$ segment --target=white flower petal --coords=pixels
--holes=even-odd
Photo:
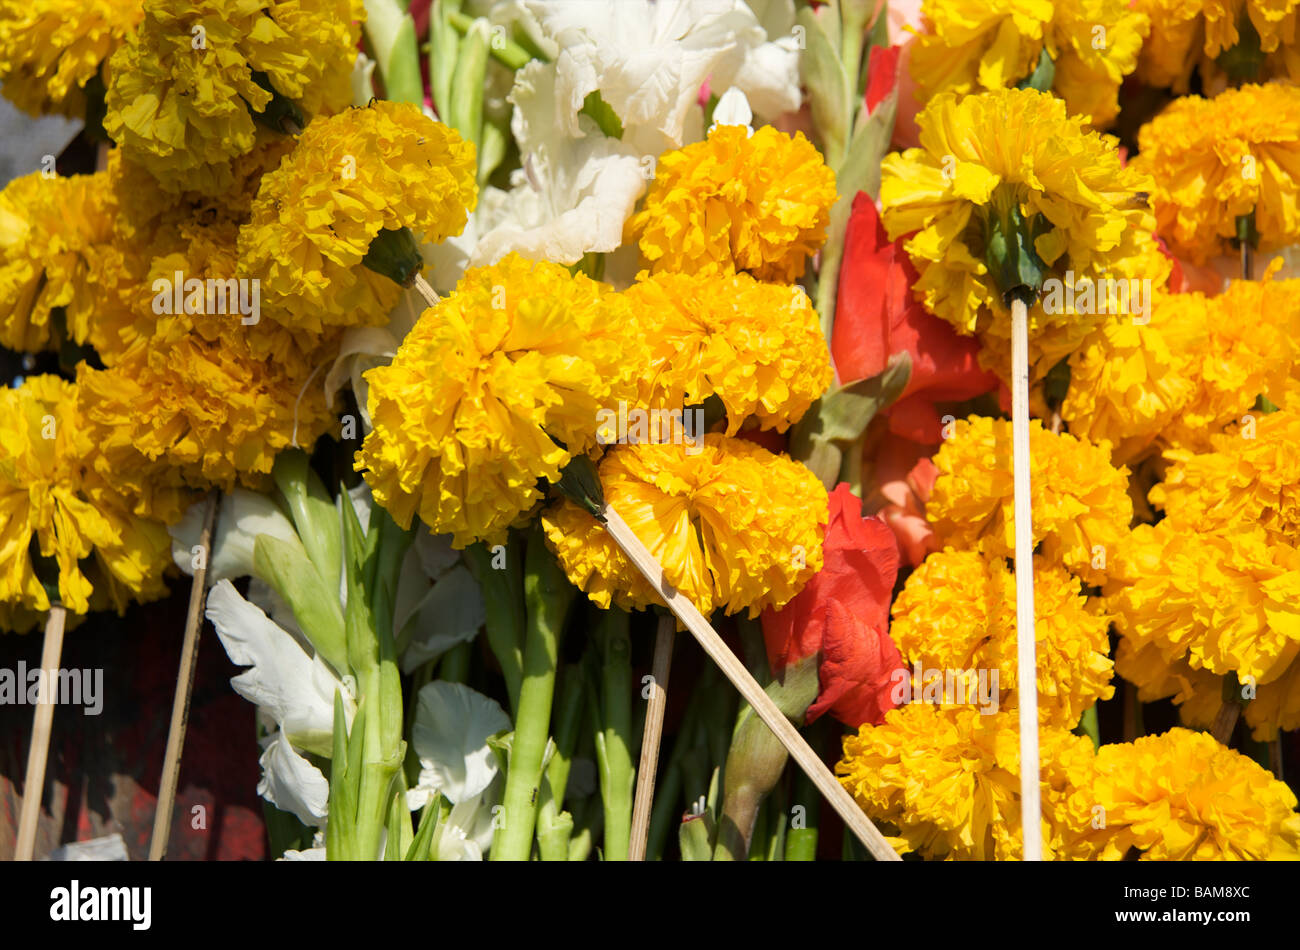
[[[415,633],[401,659],[401,665],[404,672],[410,673],[423,664],[438,657],[459,643],[472,641],[486,621],[482,590],[466,566],[460,565],[445,574],[432,587],[414,611]]]
[[[254,546],[257,536],[267,534],[295,544],[301,543],[291,521],[268,496],[237,487],[223,494],[214,528],[212,548],[208,560],[207,579],[209,586],[225,578],[235,579],[252,574]],[[198,544],[201,533],[205,502],[201,501],[190,506],[180,522],[168,528],[172,541],[173,562],[186,574],[193,576],[194,549]]]
[[[232,679],[232,687],[243,697],[270,712],[285,733],[303,748],[328,749],[333,730],[334,693],[344,686],[320,659],[309,655],[291,634],[271,621],[261,610],[244,599],[227,579],[216,584],[208,596],[206,614],[213,624],[232,662],[250,669]],[[345,692],[345,703],[350,720],[351,702]]]
[[[283,811],[294,814],[306,825],[322,825],[328,813],[329,784],[322,772],[296,751],[282,733],[276,733],[267,744],[260,760],[263,773],[257,789],[259,795]]]
[[[499,771],[495,757],[487,743],[488,736],[510,728],[510,720],[497,702],[461,684],[434,680],[419,691],[411,742],[423,768],[432,773],[433,784],[450,802],[459,803],[472,799],[485,791]]]
[[[752,134],[752,126],[753,114],[747,99],[742,91],[733,85],[719,99],[713,113],[713,123],[710,130],[719,125],[736,125],[745,127]]]

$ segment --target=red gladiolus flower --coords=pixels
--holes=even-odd
[[[829,495],[829,514],[824,543],[824,565],[799,594],[780,611],[766,610],[761,617],[769,664],[776,675],[795,662],[820,654],[819,694],[806,712],[809,723],[828,711],[838,720],[854,728],[865,722],[878,723],[894,705],[890,697],[891,673],[903,666],[900,653],[888,634],[890,601],[899,563],[898,549],[892,532],[880,518],[861,516],[861,502],[844,483]]]
[[[939,440],[942,425],[934,403],[969,399],[995,388],[997,377],[978,368],[978,345],[974,338],[961,336],[947,322],[929,312],[914,298],[911,287],[919,278],[900,242],[889,242],[871,197],[861,192],[855,197],[846,233],[844,259],[840,275],[831,350],[840,381],[846,383],[882,373],[892,355],[906,350],[912,359],[911,377],[900,399],[888,410],[890,429],[898,435],[924,444]]]
[[[888,433],[879,443],[870,449],[864,466],[864,494],[867,484],[875,484],[875,493],[867,493],[868,506],[891,528],[898,543],[903,561],[914,567],[919,565],[926,555],[939,548],[933,530],[925,516],[925,509],[938,473],[931,457],[938,446],[921,445]]]

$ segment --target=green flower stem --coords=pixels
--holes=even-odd
[[[465,548],[465,560],[483,592],[486,612],[486,633],[490,647],[500,666],[506,685],[512,711],[518,712],[522,677],[522,649],[525,625],[523,556],[518,537],[512,533],[503,549],[495,553],[481,542]]]
[[[801,806],[802,812],[793,816],[785,840],[785,861],[815,861],[818,838],[818,824],[821,795],[813,783],[801,769],[795,772],[793,800],[795,806]],[[809,737],[811,743],[816,747],[816,743]]]
[[[516,70],[527,64],[534,56],[514,39],[498,37],[490,46],[491,56],[509,69]],[[452,12],[446,17],[453,28],[463,34],[468,34],[474,23],[474,18],[460,12]]]
[[[594,846],[596,835],[600,833],[603,822],[603,809],[599,801],[599,796],[593,795],[587,798],[574,821],[575,832],[570,840],[569,861],[584,861],[588,859]]]
[[[699,741],[699,711],[702,701],[702,692],[697,689],[692,695],[685,712],[668,760],[658,780],[647,840],[647,860],[661,860],[670,829],[680,819],[683,788],[682,760],[686,750]]]
[[[340,526],[337,508],[320,478],[311,467],[307,454],[298,448],[278,453],[272,471],[276,485],[285,501],[297,532],[310,558],[323,580],[332,585],[338,584],[342,567]]]
[[[544,776],[539,802],[537,830],[539,851],[543,861],[568,860],[569,839],[573,829],[572,816],[562,811],[562,807],[582,719],[584,685],[580,670],[570,666],[562,677],[556,721],[555,746]]]
[[[438,115],[445,123],[450,112],[452,81],[455,71],[459,45],[459,36],[449,19],[459,11],[461,0],[434,0],[430,11],[428,52],[432,99]]]
[[[452,647],[442,658],[438,668],[438,678],[446,682],[459,683],[464,683],[468,677],[471,655],[471,644],[466,642]]]
[[[526,617],[522,680],[504,793],[503,821],[494,836],[491,854],[492,860],[527,860],[531,854],[544,757],[548,741],[559,641],[567,614],[576,592],[545,545],[540,526],[531,529],[527,546],[524,582]]]
[[[365,37],[374,54],[387,99],[421,105],[423,101],[423,90],[414,21],[403,5],[395,0],[364,0],[366,15],[364,27]]]
[[[481,153],[483,114],[483,93],[489,45],[489,25],[485,18],[477,18],[460,42],[450,95],[450,106],[446,121],[475,146],[476,154]]]
[[[1095,704],[1084,712],[1078,727],[1075,731],[1089,736],[1093,743],[1096,750],[1100,745],[1098,713],[1097,707]]]
[[[596,630],[596,638],[602,649],[600,727],[595,735],[605,822],[604,860],[627,860],[630,840],[635,774],[632,756],[631,665],[630,660],[629,615],[621,609],[613,608],[602,611]]]

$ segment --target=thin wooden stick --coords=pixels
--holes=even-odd
[[[1030,472],[1028,332],[1028,309],[1024,300],[1016,296],[1012,301],[1012,364],[1014,519],[1018,675],[1021,801],[1023,861],[1042,861],[1041,810],[1033,561],[1033,544]]]
[[[855,835],[878,861],[901,861],[900,857],[841,784],[688,598],[676,590],[667,580],[662,567],[617,512],[606,503],[599,516],[618,546],[647,579],[762,720],[774,733]]]
[[[1219,742],[1224,745],[1228,745],[1235,730],[1242,707],[1241,703],[1234,701],[1227,701],[1222,704],[1211,727],[1211,734]]]
[[[29,861],[33,859],[54,713],[54,706],[57,701],[58,668],[60,663],[67,608],[55,603],[50,608],[45,627],[41,664],[42,672],[39,698],[35,713],[16,842],[15,861]]]
[[[440,300],[438,295],[425,279],[422,274],[417,273],[414,278],[414,286],[421,294],[425,299],[429,306],[435,306]]]
[[[664,615],[659,618],[652,664],[652,674],[636,784],[629,851],[629,861],[644,861],[645,857],[666,702],[666,692],[669,681],[676,623],[672,617]]]
[[[194,572],[167,743],[159,788],[159,796],[149,854],[150,861],[161,861],[166,853],[179,775],[180,761],[187,725],[197,658],[198,634],[202,624],[206,592],[206,572],[211,553],[211,543],[220,492],[213,490],[207,500],[199,544],[204,556]]]

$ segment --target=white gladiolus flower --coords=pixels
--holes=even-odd
[[[487,743],[490,736],[511,729],[510,719],[497,702],[462,684],[434,680],[419,690],[411,741],[422,767],[416,791],[437,791],[454,804],[473,800],[486,791],[499,772],[495,755]]]
[[[214,527],[212,545],[207,561],[207,582],[210,586],[224,579],[235,579],[253,574],[254,544],[258,535],[267,534],[297,545],[300,541],[292,523],[275,502],[265,495],[237,487],[223,495]],[[201,533],[205,502],[199,501],[189,507],[181,521],[168,528],[172,541],[173,560],[184,573],[193,576],[194,560]]]

